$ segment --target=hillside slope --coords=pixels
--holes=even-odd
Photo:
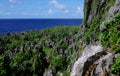
[[[84,7],[84,18],[83,23],[81,27],[81,29],[79,33],[81,35],[79,35],[81,39],[81,43],[85,49],[84,49],[81,57],[77,60],[73,66],[73,67],[72,71],[71,76],[120,76],[120,61],[119,57],[120,45],[120,0],[85,0]],[[79,65],[83,64],[83,66],[79,66]],[[84,52],[87,51],[91,53]],[[94,48],[94,49],[91,48],[95,47]],[[75,70],[76,69],[78,70]]]
[[[68,64],[72,62],[74,58],[77,58],[78,51],[83,48],[78,44],[78,39],[76,36],[76,35],[80,29],[78,26],[73,26],[69,27],[65,26],[61,26],[63,27],[58,27],[45,29],[38,31],[31,31],[20,33],[11,34],[3,35],[0,36],[0,76],[9,76],[7,75],[13,76],[17,76],[15,75],[22,76],[42,76],[44,73],[44,76],[55,75],[56,75],[60,72],[64,72],[62,73],[69,76],[70,73],[67,70]]]
[[[31,31],[20,33],[11,34],[3,35],[0,36],[0,76],[17,76],[15,75],[22,76],[120,76],[120,54],[119,56],[120,50],[120,0],[85,0],[84,3],[84,17],[82,25],[79,27],[76,26],[72,27],[58,27],[47,29],[36,31]]]

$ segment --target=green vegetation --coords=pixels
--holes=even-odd
[[[120,14],[118,14],[114,19],[109,22],[105,24],[106,29],[103,30],[102,33],[101,41],[103,46],[105,47],[103,48],[108,48],[112,50],[110,51],[114,51],[116,53],[120,52]],[[111,68],[111,72],[115,74],[118,74],[120,70],[120,58],[119,56],[113,64]]]
[[[112,49],[112,50],[116,52],[120,52],[120,46],[119,48],[120,44],[120,25],[119,27],[120,23],[120,14],[118,15],[114,18],[114,19],[109,22],[110,23],[105,24],[106,29],[103,30],[102,34],[101,41],[104,47],[105,45],[108,49],[108,47]]]
[[[111,0],[109,0],[108,3],[108,4],[101,5],[103,6],[99,9],[98,14],[97,16],[94,16],[90,25],[86,25],[88,26],[85,28],[84,34],[82,38],[83,40],[87,41],[88,44],[91,43],[90,40],[91,42],[90,38],[92,37],[94,41],[99,41],[100,39],[100,28],[99,30],[101,23],[105,20],[106,14],[105,13],[107,12],[110,7],[114,5],[115,1]],[[86,21],[87,16],[87,12],[85,8],[84,13],[85,11],[84,15],[85,13],[84,18],[84,20],[82,21]],[[91,6],[92,10],[95,6],[95,1],[93,0]],[[84,23],[86,22],[82,22]]]
[[[116,2],[112,0],[108,0],[108,2],[103,4],[102,5],[100,0],[99,2],[101,5],[100,4],[101,8],[98,10],[97,14],[98,13],[97,15],[93,17],[91,24],[86,26],[84,33],[84,35],[80,38],[83,40],[87,42],[87,44],[93,43],[93,41],[97,42],[95,41],[101,41],[100,37],[101,39],[100,35],[101,31],[100,30],[100,26],[105,19],[106,18],[106,14],[112,5],[113,6],[115,3]],[[84,16],[83,24],[87,23],[85,22],[84,21],[86,21],[87,15],[88,14],[89,14],[85,8],[84,13],[85,15]],[[94,7],[95,9],[95,2],[96,1],[92,0],[91,6],[91,10],[93,10]],[[91,37],[92,39],[93,40],[90,39]]]
[[[70,72],[68,70],[68,65],[70,65],[72,63],[73,59],[77,58],[79,52],[83,49],[82,42],[84,43],[84,42],[88,44],[93,43],[99,41],[101,41],[102,44],[105,49],[105,50],[110,49],[111,52],[120,53],[120,14],[118,15],[112,20],[104,25],[106,28],[101,31],[100,28],[100,26],[105,19],[106,15],[106,13],[110,8],[110,7],[114,5],[115,1],[113,0],[108,0],[107,5],[106,3],[102,4],[100,3],[101,1],[99,0],[99,3],[101,6],[98,11],[96,16],[94,16],[92,20],[90,25],[85,26],[84,33],[84,34],[82,37],[81,35],[79,36],[80,27],[78,26],[73,26],[69,27],[65,26],[61,27],[49,28],[41,30],[29,31],[21,33],[19,33],[3,35],[0,36],[0,76],[14,76],[18,75],[23,76],[36,76],[40,75],[42,76],[45,71],[51,69],[54,75],[55,76],[59,76],[59,72],[63,74],[63,76],[70,76]],[[120,70],[120,57],[118,57],[111,67],[111,73],[113,73],[118,74],[118,73]],[[92,0],[91,6],[89,10],[89,11],[86,9],[84,9],[84,17],[83,24],[85,24],[87,20],[88,15],[90,10],[95,8],[95,4],[96,5],[94,0]],[[79,41],[80,39],[80,43]]]
[[[106,17],[106,13],[110,8],[112,6],[116,3],[115,2],[114,0],[108,0],[107,4],[102,5],[102,6],[97,13],[98,13],[97,15],[93,17],[91,24],[86,26],[84,33],[84,35],[80,38],[83,40],[87,42],[87,44],[93,43],[92,41],[93,39],[93,41],[97,42],[95,41],[101,41],[102,44],[106,51],[107,50],[111,52],[120,53],[120,14],[115,17],[114,19],[109,22],[104,24],[104,25],[106,28],[102,31],[100,31],[100,26],[105,19]],[[120,57],[118,57],[111,67],[111,73],[113,73],[118,74],[120,71]],[[87,23],[86,22],[87,14],[90,14],[86,12],[88,11],[85,8],[84,13],[85,14],[84,17],[83,24]],[[93,0],[91,4],[91,10],[95,7],[94,0]],[[92,38],[92,40],[91,39],[89,38]]]
[[[95,0],[92,0],[91,9],[94,9],[96,7],[95,4]]]
[[[78,41],[78,39],[74,37],[78,32],[80,30],[79,26],[72,26],[70,27],[65,26],[61,27],[49,28],[38,31],[27,31],[27,32],[11,34],[3,35],[0,36],[0,76],[7,76],[9,75],[14,76],[18,75],[23,76],[36,76],[40,75],[42,76],[45,70],[46,69],[50,69],[55,70],[56,73],[54,73],[56,76],[57,72],[62,72],[64,75],[69,76],[70,73],[67,71],[67,67],[76,56],[75,53],[81,49],[82,47],[79,48]],[[71,45],[75,44],[74,45],[74,46]]]
[[[110,73],[119,74],[120,70],[120,55],[113,64],[110,70],[112,72]]]
[[[87,6],[87,8],[84,9],[84,19],[83,19],[83,22],[81,23],[86,24],[87,23],[87,19],[90,14],[90,11],[93,12],[95,9],[97,9],[96,7],[99,5],[100,9],[98,9],[98,11],[97,11],[97,15],[94,14],[94,17],[92,18],[92,21],[93,23],[90,23],[94,25],[93,23],[94,23],[95,21],[98,21],[99,23],[97,23],[95,24],[96,26],[99,26],[99,23],[101,23],[101,21],[104,21],[105,19],[104,19],[106,17],[106,12],[108,12],[109,9],[110,9],[111,6],[113,6],[115,4],[115,1],[114,0],[108,0],[108,2],[103,4],[102,4],[102,0],[97,0],[97,1],[94,0],[91,0],[91,5]],[[98,3],[100,3],[96,6],[96,2]],[[85,0],[86,3],[86,0]],[[86,7],[86,6],[85,7]],[[91,15],[92,16],[92,15]],[[100,21],[100,22],[99,21]]]

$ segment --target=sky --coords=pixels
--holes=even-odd
[[[13,19],[16,18],[14,19],[19,18],[83,18],[83,10],[84,0],[0,0],[0,19],[11,19],[11,18]]]

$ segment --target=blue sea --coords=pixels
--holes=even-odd
[[[0,34],[5,34],[9,32],[10,33],[21,32],[31,30],[39,30],[45,28],[49,28],[57,26],[80,26],[81,22],[82,24],[82,19],[0,19]]]

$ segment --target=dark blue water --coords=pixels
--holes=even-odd
[[[0,34],[5,34],[9,32],[12,33],[17,32],[21,32],[29,30],[37,30],[45,28],[53,27],[58,26],[70,26],[77,25],[75,26],[79,25],[78,26],[81,24],[82,20],[83,19],[0,19]]]

